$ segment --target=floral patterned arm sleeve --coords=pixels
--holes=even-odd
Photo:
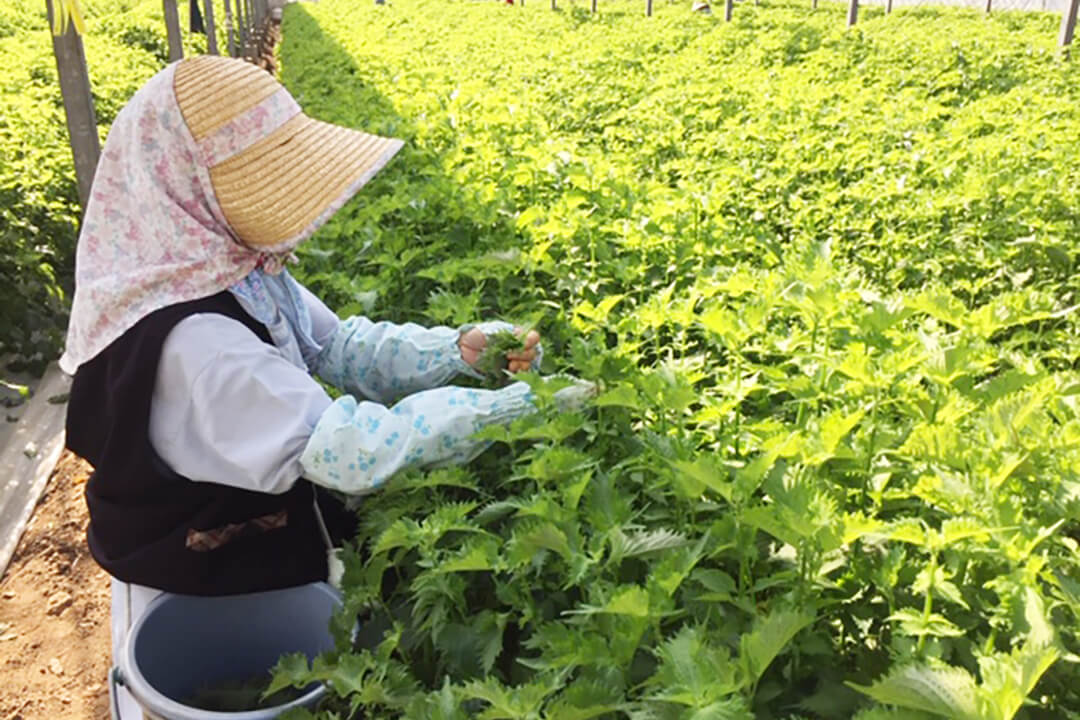
[[[322,379],[351,394],[380,403],[387,403],[398,397],[443,385],[459,373],[467,373],[471,370],[462,359],[458,345],[459,331],[448,327],[425,328],[411,323],[401,325],[385,322],[374,323],[366,318],[356,316],[341,322],[318,356],[314,369]]]
[[[472,439],[473,434],[487,425],[508,423],[517,417],[535,411],[529,386],[520,382],[499,390],[478,390],[455,387],[440,388],[410,395],[390,409],[372,402],[359,402],[351,396],[340,397],[322,414],[300,458],[305,478],[319,485],[353,495],[369,493],[381,487],[390,476],[405,468],[467,462],[488,446],[488,442]]]

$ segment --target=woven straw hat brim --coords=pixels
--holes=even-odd
[[[319,121],[299,113],[269,135],[238,154],[211,168],[210,176],[222,213],[241,241],[250,247],[271,252],[290,249],[310,235],[370,180],[403,146],[402,140],[382,137]]]

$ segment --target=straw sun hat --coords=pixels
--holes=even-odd
[[[177,104],[201,154],[222,213],[237,237],[251,248],[272,252],[287,250],[308,235],[362,187],[402,147],[402,142],[315,120],[304,114],[286,89],[267,72],[243,60],[214,56],[200,56],[180,61],[175,69],[174,88]]]

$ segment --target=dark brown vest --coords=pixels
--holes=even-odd
[[[264,326],[248,316],[229,292],[167,307],[148,315],[77,371],[72,385],[66,425],[67,446],[95,466],[85,491],[90,517],[88,541],[92,555],[109,574],[121,580],[178,593],[201,595],[221,595],[277,589],[327,579],[326,549],[312,504],[317,496],[335,542],[355,532],[355,521],[333,498],[304,480],[298,481],[288,492],[276,495],[238,489],[213,483],[195,482],[173,472],[152,449],[148,433],[152,394],[163,344],[170,331],[183,319],[197,313],[218,313],[241,322],[264,342],[272,342]]]

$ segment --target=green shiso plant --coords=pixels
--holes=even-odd
[[[1078,672],[1080,437],[1076,261],[1080,222],[1079,88],[1076,65],[1053,48],[1058,17],[1047,13],[976,14],[953,8],[868,9],[850,31],[840,4],[741,3],[731,24],[671,4],[646,19],[638,6],[602,5],[595,17],[582,8],[400,0],[381,6],[328,1],[286,7],[281,78],[312,115],[408,141],[395,161],[301,248],[303,280],[340,310],[400,321],[458,324],[496,316],[536,322],[551,368],[598,382],[604,389],[587,411],[560,414],[536,383],[539,415],[484,433],[494,446],[466,467],[403,474],[359,505],[361,530],[348,553],[338,650],[315,659],[283,658],[275,686],[325,682],[332,692],[320,707],[293,717],[777,720],[1074,719],[1080,717]]]

